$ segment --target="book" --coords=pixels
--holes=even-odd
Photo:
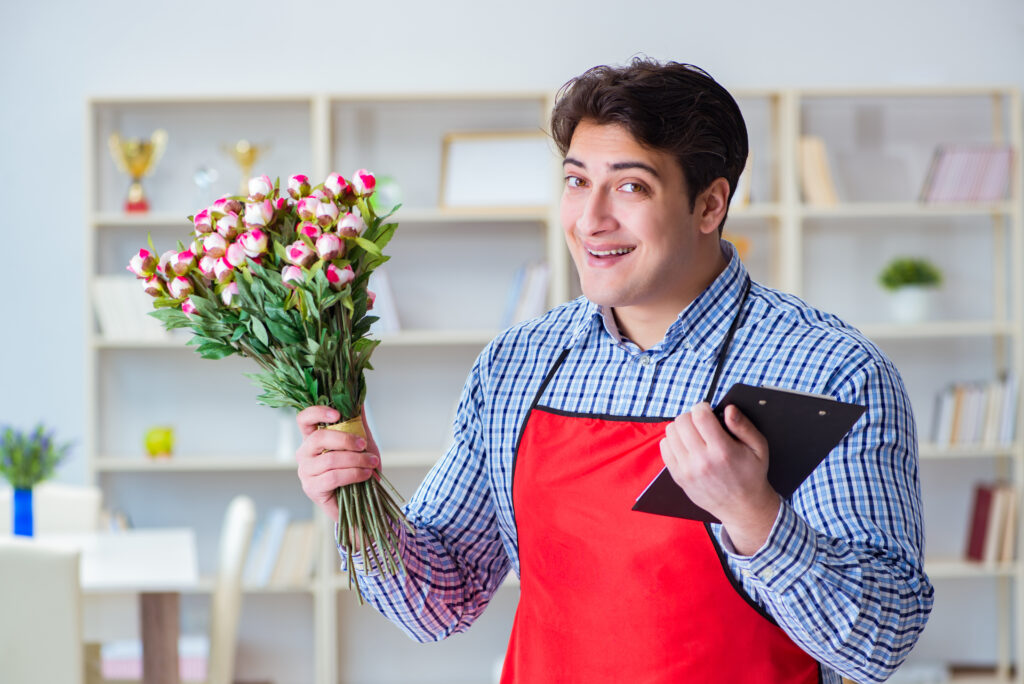
[[[254,538],[243,574],[243,584],[251,586],[266,586],[270,581],[280,550],[289,519],[289,513],[287,509],[282,507],[275,507],[268,512]]]
[[[799,144],[800,178],[804,199],[807,204],[826,206],[835,206],[838,202],[838,197],[829,163],[826,145],[823,139],[817,136],[806,135],[800,137]]]
[[[982,561],[984,557],[984,549],[995,490],[995,486],[989,483],[978,483],[974,488],[969,519],[965,552],[965,557],[969,560]]]
[[[379,319],[372,324],[372,329],[377,335],[399,332],[401,328],[394,293],[387,273],[383,267],[379,267],[371,273],[368,283],[368,289],[376,294],[372,315],[376,315]]]
[[[1007,493],[1007,500],[1005,517],[997,560],[1001,562],[1011,562],[1015,559],[1017,537],[1019,528],[1019,495],[1016,488],[1008,485],[1006,489]]]
[[[96,276],[92,284],[92,299],[100,334],[106,339],[114,341],[155,340],[168,339],[170,335],[158,320],[146,314],[153,311],[152,298],[143,291],[140,283],[137,279],[126,276]]]
[[[286,528],[269,582],[271,585],[284,586],[292,586],[301,584],[309,579],[310,560],[309,555],[312,551],[313,522],[309,520],[289,522]]]
[[[1005,145],[976,144],[944,144],[936,148],[920,193],[920,201],[928,203],[957,202],[996,202],[1006,198],[1009,187],[1013,157],[1012,147]]]
[[[771,387],[759,387],[738,383],[730,388],[713,411],[724,422],[724,409],[731,404],[737,406],[767,440],[769,447],[768,481],[782,498],[789,498],[807,477],[841,441],[865,411],[866,406],[841,402],[829,396]],[[719,522],[714,516],[691,501],[683,489],[676,484],[665,467],[637,498],[632,510],[708,522]]]
[[[528,265],[523,276],[523,280],[509,325],[513,325],[541,315],[547,308],[547,294],[549,278],[549,269],[546,262],[536,262]]]

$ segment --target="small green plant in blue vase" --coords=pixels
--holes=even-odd
[[[70,445],[56,443],[52,431],[48,431],[40,424],[27,433],[7,426],[0,433],[0,473],[13,487],[13,531],[15,535],[33,536],[34,531],[32,501],[32,493],[35,486],[53,475],[56,467],[65,457]]]

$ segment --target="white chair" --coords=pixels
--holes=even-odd
[[[237,635],[242,602],[242,574],[252,538],[256,514],[254,502],[248,497],[239,495],[229,503],[221,529],[217,573],[212,594],[206,647],[207,661],[205,684],[231,684],[234,672]],[[136,642],[103,644],[103,658],[122,660],[121,666],[116,668],[108,664],[103,667],[104,671],[129,670],[134,678],[141,677],[141,645]],[[179,642],[179,659],[187,648],[192,651],[197,640],[194,635],[182,635]],[[120,675],[116,679],[108,677],[107,682],[129,682]]]
[[[33,493],[33,516],[34,530],[37,534],[90,532],[97,531],[99,524],[102,496],[101,490],[95,486],[72,485],[53,482],[44,482],[35,487]],[[12,535],[12,489],[8,486],[0,487],[0,536]]]
[[[36,684],[40,682],[59,682],[69,684],[81,684],[84,680],[81,596],[79,586],[79,555],[77,551],[59,550],[43,546],[31,539],[0,539],[0,636],[0,680],[6,684]]]

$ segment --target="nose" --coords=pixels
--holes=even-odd
[[[602,188],[596,188],[587,194],[576,222],[578,231],[582,234],[591,235],[614,229],[616,222],[608,194]]]

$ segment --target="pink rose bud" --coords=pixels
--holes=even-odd
[[[184,313],[190,317],[196,313],[197,309],[191,298],[189,298],[181,303],[181,308]]]
[[[193,287],[191,283],[187,278],[181,277],[176,277],[168,282],[168,290],[172,297],[176,299],[186,297],[193,293]]]
[[[311,197],[321,202],[328,201],[332,199],[322,188],[317,188],[311,192],[310,197]]]
[[[221,297],[223,302],[226,306],[230,306],[234,297],[238,295],[238,287],[237,282],[231,282],[221,293]]]
[[[273,208],[278,211],[286,209],[293,203],[289,198],[281,197],[273,201]]]
[[[303,275],[302,271],[298,266],[284,266],[281,272],[282,280],[288,287],[293,288],[292,282],[303,282]]]
[[[243,206],[241,202],[228,196],[225,196],[215,201],[210,209],[212,214],[219,214],[223,215],[229,213],[229,212],[237,214],[243,210]]]
[[[367,310],[373,309],[376,297],[375,293],[367,289]]]
[[[204,250],[204,254],[218,259],[223,256],[227,248],[227,241],[220,233],[211,233],[206,236],[203,243]]]
[[[328,232],[317,239],[315,245],[317,254],[319,258],[328,261],[337,258],[341,253],[343,242],[337,235]]]
[[[153,275],[158,265],[158,261],[154,254],[146,249],[140,249],[138,253],[131,258],[127,269],[139,278],[146,278]]]
[[[209,209],[203,209],[193,217],[194,226],[196,234],[202,234],[212,232],[212,219]]]
[[[300,236],[304,236],[315,242],[319,238],[322,233],[321,229],[317,224],[308,222],[302,222],[296,227],[296,231]]]
[[[352,184],[356,193],[360,196],[366,197],[373,194],[375,186],[375,179],[374,175],[365,169],[359,169],[353,175],[352,180]]]
[[[296,206],[296,211],[301,219],[305,221],[312,221],[316,220],[316,211],[320,201],[317,199],[310,196],[299,200]]]
[[[253,229],[243,234],[238,241],[248,257],[255,258],[268,251],[268,241],[267,234],[258,229]]]
[[[338,228],[338,233],[345,237],[356,237],[361,235],[366,228],[366,225],[361,216],[354,212],[347,212],[340,222]]]
[[[149,295],[153,297],[161,296],[164,292],[164,289],[161,281],[155,274],[146,278],[142,282],[144,291]]]
[[[308,267],[315,261],[316,253],[306,243],[301,240],[297,240],[290,245],[286,250],[286,258],[289,262],[298,266]]]
[[[175,276],[172,265],[178,254],[177,250],[168,250],[161,255],[157,269],[156,268],[157,273],[161,273],[169,280]]]
[[[332,199],[342,199],[350,191],[351,187],[349,183],[338,173],[331,173],[324,182],[323,189],[325,193]]]
[[[311,186],[308,177],[302,174],[296,174],[289,179],[287,185],[287,190],[289,194],[293,199],[298,200],[308,195],[311,190]]]
[[[325,273],[327,280],[333,289],[338,290],[343,288],[354,279],[354,272],[350,265],[340,268],[333,264],[328,264]]]
[[[340,213],[338,206],[332,201],[321,202],[316,209],[316,218],[319,225],[325,228],[333,224],[337,219]]]
[[[243,266],[246,262],[246,253],[242,245],[237,241],[227,247],[224,258],[231,266],[236,267]]]
[[[195,254],[190,250],[186,250],[177,253],[170,263],[170,267],[177,276],[185,276],[195,263]]]
[[[227,261],[226,257],[220,257],[214,265],[213,272],[214,280],[219,283],[224,283],[232,280],[234,267]]]
[[[201,273],[208,278],[215,278],[214,268],[219,258],[215,258],[209,255],[205,255],[199,260],[198,267]]]
[[[238,214],[234,212],[228,212],[216,222],[216,232],[228,240],[234,239],[240,227],[240,223]]]
[[[251,229],[257,227],[261,228],[267,226],[272,219],[274,214],[274,208],[273,203],[269,200],[264,200],[261,202],[255,202],[246,204],[244,221],[247,228]]]
[[[250,199],[256,202],[260,202],[271,195],[273,191],[273,184],[268,175],[264,175],[248,180],[248,190]]]

